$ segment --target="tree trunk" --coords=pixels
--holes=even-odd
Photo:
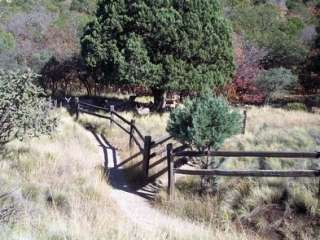
[[[201,176],[201,188],[200,193],[203,194],[215,194],[217,190],[216,176]],[[214,165],[213,168],[216,168],[216,163],[215,165],[214,157],[210,157],[210,148],[208,148],[208,155],[204,157],[203,158],[201,162],[201,169],[208,169],[212,167],[212,165]]]
[[[166,92],[165,90],[157,89],[152,89],[152,91],[154,99],[153,110],[158,112],[162,112],[164,110],[166,101]]]

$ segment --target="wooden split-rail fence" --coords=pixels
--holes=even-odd
[[[171,149],[173,149],[172,144],[168,144],[167,147],[168,179],[168,193],[171,199],[174,199],[175,189],[175,174],[191,175],[204,176],[216,176],[239,177],[292,177],[296,178],[307,177],[320,177],[320,169],[308,170],[240,170],[212,169],[180,169],[175,166],[175,159],[180,158],[207,157],[250,157],[275,158],[308,159],[308,160],[320,158],[320,152],[273,152],[255,151],[257,152],[249,151],[185,151],[175,152]],[[320,199],[320,180],[319,183],[319,189],[318,196]]]
[[[149,179],[150,159],[158,155],[166,154],[164,155],[167,160],[167,167],[165,170],[168,174],[168,193],[171,199],[174,199],[175,189],[175,175],[178,174],[188,175],[207,176],[245,177],[291,177],[295,178],[308,177],[320,177],[320,169],[308,170],[244,170],[208,169],[182,169],[176,166],[178,161],[174,161],[181,158],[210,157],[245,157],[270,158],[303,159],[320,159],[320,152],[281,152],[251,151],[188,151],[188,146],[183,145],[175,146],[171,143],[167,144],[165,148],[155,151],[154,149],[158,146],[162,145],[173,139],[168,135],[154,140],[150,135],[145,136],[137,127],[134,119],[128,120],[115,111],[115,107],[111,105],[109,108],[102,107],[82,102],[80,102],[78,98],[75,98],[75,109],[76,119],[78,119],[80,113],[84,113],[108,120],[111,128],[114,124],[129,135],[129,146],[132,147],[135,143],[139,149],[139,153],[132,155],[136,156],[140,153],[143,157],[143,168],[144,178]],[[103,115],[95,112],[99,110],[109,115]],[[318,196],[320,200],[320,178],[319,181],[319,191]],[[244,125],[246,121],[246,114],[245,115]]]
[[[135,144],[139,148],[139,152],[135,154],[132,154],[132,156],[129,160],[141,154],[143,158],[142,162],[143,170],[143,174],[145,179],[149,178],[150,167],[152,167],[150,160],[167,152],[165,147],[161,150],[156,150],[157,147],[171,140],[173,138],[169,135],[154,139],[149,135],[144,135],[137,127],[134,119],[129,120],[125,118],[115,111],[115,106],[111,105],[110,107],[102,107],[79,101],[79,97],[74,99],[74,111],[77,119],[79,118],[79,114],[83,113],[98,117],[104,119],[109,120],[109,127],[117,126],[125,132],[129,137],[129,147],[131,148]],[[97,113],[97,111],[100,111],[108,115]],[[162,160],[165,161],[166,157]]]

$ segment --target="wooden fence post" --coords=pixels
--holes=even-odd
[[[175,186],[174,173],[174,163],[173,148],[173,144],[171,143],[167,145],[167,155],[168,173],[168,187],[167,191],[169,196],[169,199],[172,200],[174,199],[174,190]]]
[[[149,174],[149,166],[150,158],[151,142],[151,136],[145,136],[144,143],[143,161],[144,178],[148,178]]]
[[[243,123],[242,134],[245,134],[246,130],[247,116],[247,110],[245,109],[243,113],[244,113]]]
[[[111,129],[113,124],[114,118],[113,113],[115,110],[115,109],[114,105],[111,105],[110,108],[110,127]]]
[[[79,116],[79,97],[75,97],[75,106],[76,120],[78,120]]]
[[[134,128],[135,124],[135,120],[133,118],[130,123],[130,131],[129,135],[130,133],[129,142],[129,147],[132,148],[133,140]]]
[[[72,109],[71,102],[71,97],[67,98],[66,96],[65,99],[67,103],[67,106],[66,104],[67,109]]]

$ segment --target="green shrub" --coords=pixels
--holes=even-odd
[[[266,102],[270,102],[269,101],[275,93],[283,92],[291,89],[296,86],[298,80],[297,76],[292,73],[291,70],[280,67],[281,68],[274,68],[266,71],[259,76],[256,82],[257,86],[262,90],[263,90],[266,96]]]
[[[43,91],[34,84],[38,77],[39,76],[29,70],[25,71],[8,71],[0,70],[0,145],[8,141],[13,138],[17,138],[22,139],[27,136],[38,136],[38,135],[51,132],[56,124],[56,118],[52,117],[50,113],[50,103],[44,98]]]
[[[195,146],[200,150],[218,149],[223,143],[225,139],[239,132],[240,130],[240,125],[241,115],[236,111],[232,110],[228,104],[223,98],[206,94],[193,100],[187,100],[183,106],[178,108],[170,114],[167,130],[172,136],[178,140]],[[201,191],[206,193],[211,192],[216,192],[216,177],[201,177]],[[207,157],[199,158],[200,167],[204,169],[212,168],[216,168],[217,166],[215,158]]]
[[[11,33],[2,31],[1,29],[0,31],[0,54],[3,50],[14,49],[15,47],[15,39],[13,35]]]
[[[241,116],[238,112],[232,109],[224,99],[220,97],[215,97],[207,94],[193,100],[187,100],[183,106],[178,108],[170,114],[167,131],[178,140],[197,146],[199,148],[205,149],[210,148],[217,149],[221,146],[225,139],[239,132]]]
[[[299,0],[287,0],[286,3],[287,8],[290,10],[295,10],[301,8],[301,6],[304,4]]]
[[[287,110],[298,111],[306,111],[308,110],[305,104],[297,102],[293,102],[295,103],[288,103],[286,107]]]
[[[302,19],[298,17],[291,17],[279,27],[279,28],[285,32],[290,36],[294,36],[300,33],[303,29],[305,25]]]

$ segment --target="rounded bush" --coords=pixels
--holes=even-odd
[[[293,102],[295,103],[288,103],[286,107],[287,110],[294,111],[306,111],[308,110],[305,104],[297,102]]]
[[[207,94],[192,100],[187,100],[184,105],[178,108],[170,114],[167,130],[169,133],[177,139],[183,142],[194,145],[200,149],[206,149],[210,148],[217,149],[222,145],[225,139],[239,132],[241,124],[241,117],[239,113],[231,108],[224,98],[220,97],[216,97]]]

